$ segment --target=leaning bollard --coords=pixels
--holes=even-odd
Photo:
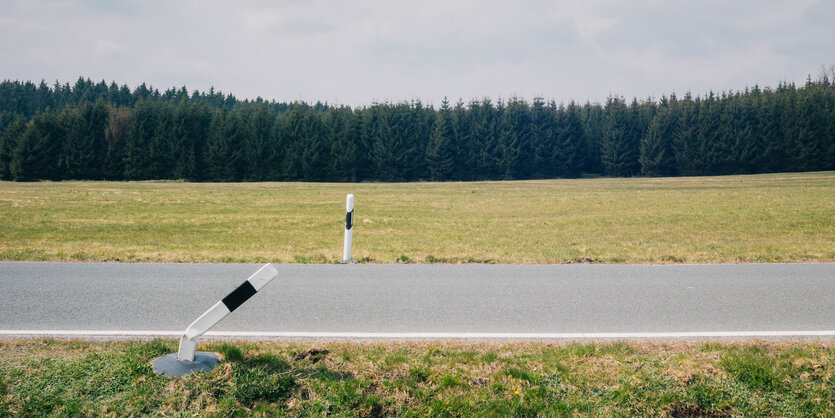
[[[351,258],[352,242],[351,244],[352,236],[353,217],[354,201],[354,194],[348,194],[346,201],[346,218],[344,238],[343,259],[338,261],[341,263],[354,263],[357,261]]]
[[[271,264],[266,264],[238,287],[189,325],[181,338],[177,355],[172,354],[157,358],[152,363],[155,372],[167,376],[180,376],[202,371],[211,371],[219,361],[218,356],[212,353],[196,352],[197,343],[196,338],[204,334],[250,298],[278,275],[277,269]]]

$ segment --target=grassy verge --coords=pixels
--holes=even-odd
[[[170,182],[126,183],[102,182],[25,183],[0,183],[0,260],[32,261],[207,262],[238,262],[331,263],[341,258],[345,192],[357,194],[353,256],[367,263],[552,263],[575,262],[639,263],[679,263],[835,261],[835,172],[688,178],[587,179],[509,182],[374,184],[253,183],[241,184],[194,184]]]
[[[222,353],[227,360],[212,372],[180,378],[165,378],[155,375],[148,364],[152,358],[176,350],[175,341],[131,342],[95,342],[44,340],[0,340],[0,415],[13,414],[118,415],[199,413],[225,415],[240,413],[310,415],[334,414],[355,416],[402,415],[561,415],[565,414],[702,416],[721,415],[832,416],[835,412],[835,346],[832,342],[662,343],[533,344],[449,343],[285,343],[263,342],[211,343],[200,348]]]

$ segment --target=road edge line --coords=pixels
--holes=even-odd
[[[687,332],[638,332],[628,333],[624,332],[604,333],[518,333],[486,332],[457,333],[431,332],[400,333],[392,332],[304,332],[210,331],[203,335],[210,339],[300,339],[323,340],[331,339],[342,340],[514,340],[525,341],[548,340],[610,340],[651,339],[750,338],[835,338],[835,330],[820,330],[818,331],[709,331]],[[55,337],[60,338],[153,337],[179,337],[182,331],[150,330],[0,330],[0,337]]]

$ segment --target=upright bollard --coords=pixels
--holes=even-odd
[[[348,194],[346,201],[346,218],[344,238],[343,259],[339,260],[340,263],[354,263],[357,261],[351,258],[352,242],[351,244],[352,236],[353,217],[354,201],[354,194]]]
[[[181,338],[177,355],[171,354],[157,358],[151,362],[155,372],[166,376],[181,376],[201,371],[211,371],[220,360],[217,355],[212,353],[196,352],[197,338],[205,333],[254,295],[262,288],[278,276],[278,270],[271,264],[266,264],[238,287],[189,325]]]

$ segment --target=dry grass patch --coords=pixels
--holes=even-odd
[[[353,258],[372,263],[569,263],[573,262],[650,263],[784,262],[835,261],[835,172],[710,177],[554,180],[509,182],[358,184],[307,183],[275,183],[211,184],[164,182],[102,182],[18,183],[0,182],[0,260],[45,261],[332,263],[340,258],[345,193],[357,195]]]

